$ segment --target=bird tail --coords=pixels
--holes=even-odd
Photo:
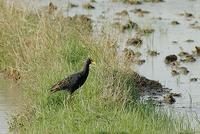
[[[52,87],[50,91],[52,93],[54,93],[60,90],[59,84],[58,86],[57,84],[53,86]]]

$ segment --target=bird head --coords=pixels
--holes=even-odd
[[[90,58],[88,58],[86,62],[88,63],[86,64],[97,64]]]

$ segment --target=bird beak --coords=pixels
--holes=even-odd
[[[91,63],[95,65],[96,65],[96,64],[93,60]]]

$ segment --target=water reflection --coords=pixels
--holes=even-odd
[[[10,82],[9,82],[3,78],[2,74],[0,74],[0,133],[3,134],[7,134],[8,132],[8,127],[9,127],[7,122],[8,122],[9,119],[12,111],[13,111],[17,108],[17,104],[18,92],[15,90],[18,90],[10,85],[14,85],[15,84],[10,84]]]

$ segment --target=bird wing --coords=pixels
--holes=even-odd
[[[51,92],[55,93],[54,92],[61,90],[65,87],[67,88],[67,85],[71,84],[70,83],[70,77],[68,77],[60,81],[54,85],[52,86],[51,91]]]
[[[73,74],[60,81],[54,85],[52,86],[51,91],[52,93],[62,90],[66,89],[71,88],[76,84],[77,80],[81,77],[81,73],[79,72],[74,74]]]

